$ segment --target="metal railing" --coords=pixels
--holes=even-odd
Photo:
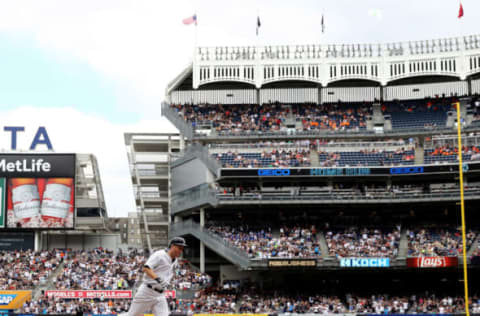
[[[194,132],[193,127],[182,118],[170,105],[166,103],[162,103],[162,115],[169,119],[175,127],[179,130],[181,134],[189,139],[193,139]]]
[[[250,193],[246,193],[240,196],[231,194],[227,194],[217,193],[217,198],[219,203],[233,201],[336,201],[342,203],[352,203],[352,201],[363,201],[390,202],[401,202],[405,200],[413,201],[420,200],[436,200],[440,201],[445,200],[458,200],[460,196],[458,189],[448,190],[430,193],[408,192],[395,192],[371,193],[370,195],[360,194],[354,191],[346,190],[342,192],[338,191],[297,194],[266,192]],[[480,198],[480,188],[477,188],[465,191],[465,197],[468,199],[475,199]]]
[[[211,188],[205,183],[200,185],[184,191],[177,193],[172,196],[172,202],[171,209],[172,215],[189,209],[201,207],[207,205],[213,206],[217,206],[218,202],[215,190]]]
[[[162,171],[154,169],[137,169],[139,177],[140,176],[168,176],[168,170]]]
[[[230,261],[235,263],[245,269],[247,269],[251,264],[250,259],[244,252],[229,245],[224,239],[219,236],[215,235],[192,220],[185,221],[171,224],[170,229],[170,236],[178,236],[192,234],[210,247],[211,249]]]

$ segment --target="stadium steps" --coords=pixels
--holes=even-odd
[[[182,154],[184,154],[179,158],[171,162],[171,168],[179,166],[187,162],[195,159],[199,159],[217,178],[220,174],[220,169],[222,168],[221,164],[211,156],[207,148],[199,144],[194,143],[189,145]]]
[[[382,112],[381,107],[381,106],[378,102],[377,104],[373,104],[373,111],[372,120],[367,121],[367,126],[367,130],[373,130],[373,127],[376,126],[385,126],[385,119]],[[370,126],[368,126],[369,123]]]
[[[190,139],[192,139],[194,134],[194,130],[191,124],[188,123],[177,113],[175,109],[171,108],[169,104],[165,103],[162,103],[162,116],[164,116],[179,130],[182,135]]]
[[[397,260],[401,260],[406,258],[408,253],[408,245],[407,230],[403,229],[401,233],[401,236],[399,244],[399,251],[397,256]]]
[[[453,128],[454,126],[454,125],[456,118],[456,112],[452,112],[452,115],[449,115],[447,116],[446,127]]]
[[[419,165],[424,164],[424,150],[423,146],[419,145],[418,144],[415,148],[415,165]]]
[[[40,299],[44,290],[54,290],[55,286],[53,282],[54,278],[56,278],[63,270],[65,264],[63,260],[57,267],[47,280],[45,284],[34,289],[32,293],[32,300],[36,300]]]
[[[319,155],[317,151],[312,149],[310,152],[310,161],[311,167],[316,167],[320,166],[319,157]]]
[[[169,236],[180,236],[191,235],[203,242],[210,249],[219,255],[240,268],[246,270],[253,264],[246,253],[227,244],[221,237],[209,232],[198,224],[192,220],[188,220],[181,222],[172,224],[170,228],[170,232]]]
[[[332,258],[329,257],[329,252],[325,237],[324,233],[322,232],[318,232],[318,234],[317,234],[320,247],[321,254],[323,259],[325,260],[327,259],[331,260]]]
[[[471,257],[476,248],[477,250],[480,243],[480,234],[479,234],[474,241],[470,247],[467,252],[467,257]]]

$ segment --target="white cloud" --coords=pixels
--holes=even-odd
[[[123,125],[113,124],[104,119],[94,116],[85,114],[72,108],[42,108],[27,106],[23,106],[13,110],[0,112],[3,126],[25,126],[25,132],[18,134],[17,149],[29,150],[28,149],[39,126],[45,126],[49,136],[55,152],[70,153],[93,153],[97,158],[109,216],[127,216],[128,211],[135,211],[135,206],[126,150],[124,143],[123,132],[174,132],[175,128],[165,119],[141,121],[133,125]],[[1,126],[0,141],[0,146],[7,151],[11,148],[11,134],[3,131]],[[39,146],[36,150],[46,150],[45,146]]]

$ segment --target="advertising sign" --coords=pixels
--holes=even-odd
[[[31,299],[31,291],[21,290],[23,291],[0,291],[0,309],[11,310],[20,308],[23,304],[26,301]]]
[[[6,193],[6,179],[4,178],[0,178],[0,228],[4,228],[5,226],[6,215],[5,213]]]
[[[435,268],[454,267],[458,266],[458,257],[413,257],[411,258],[407,258],[407,267],[424,268]]]
[[[132,291],[128,290],[77,290],[53,290],[51,291],[45,291],[45,296],[51,298],[76,299],[84,298],[93,299],[99,298],[110,299],[132,299]]]
[[[28,231],[18,231],[14,232],[10,231],[6,232],[0,232],[0,251],[13,251],[22,249],[23,250],[30,249],[34,250],[34,232]]]
[[[74,226],[74,178],[8,178],[7,201],[7,228],[68,228],[72,229]]]
[[[269,260],[268,261],[268,267],[274,267],[272,268],[281,267],[281,268],[288,267],[316,267],[317,265],[316,259],[271,259]]]
[[[365,267],[370,268],[381,268],[390,267],[390,259],[388,258],[341,258],[340,261],[340,267],[350,267],[354,268],[358,267],[365,268]]]
[[[271,168],[264,168],[260,169],[252,168],[222,168],[220,172],[221,178],[238,177],[270,177],[283,178],[300,177],[304,178],[339,177],[368,177],[379,176],[383,177],[398,176],[421,176],[435,174],[446,174],[458,172],[458,164],[443,164],[441,165],[409,166],[395,167],[378,167],[374,166],[368,167],[333,167],[311,168],[291,168],[287,169]],[[476,173],[480,172],[480,163],[469,163],[468,165],[464,164],[463,168],[464,172],[472,173]]]

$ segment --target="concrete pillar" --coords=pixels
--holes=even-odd
[[[41,231],[37,231],[35,232],[34,241],[34,250],[37,251],[41,251],[42,249],[42,235]]]
[[[201,240],[200,242],[200,269],[201,273],[204,273],[205,271],[205,246],[203,242]],[[205,212],[204,208],[201,208],[200,211],[200,227],[203,228],[205,224]]]

